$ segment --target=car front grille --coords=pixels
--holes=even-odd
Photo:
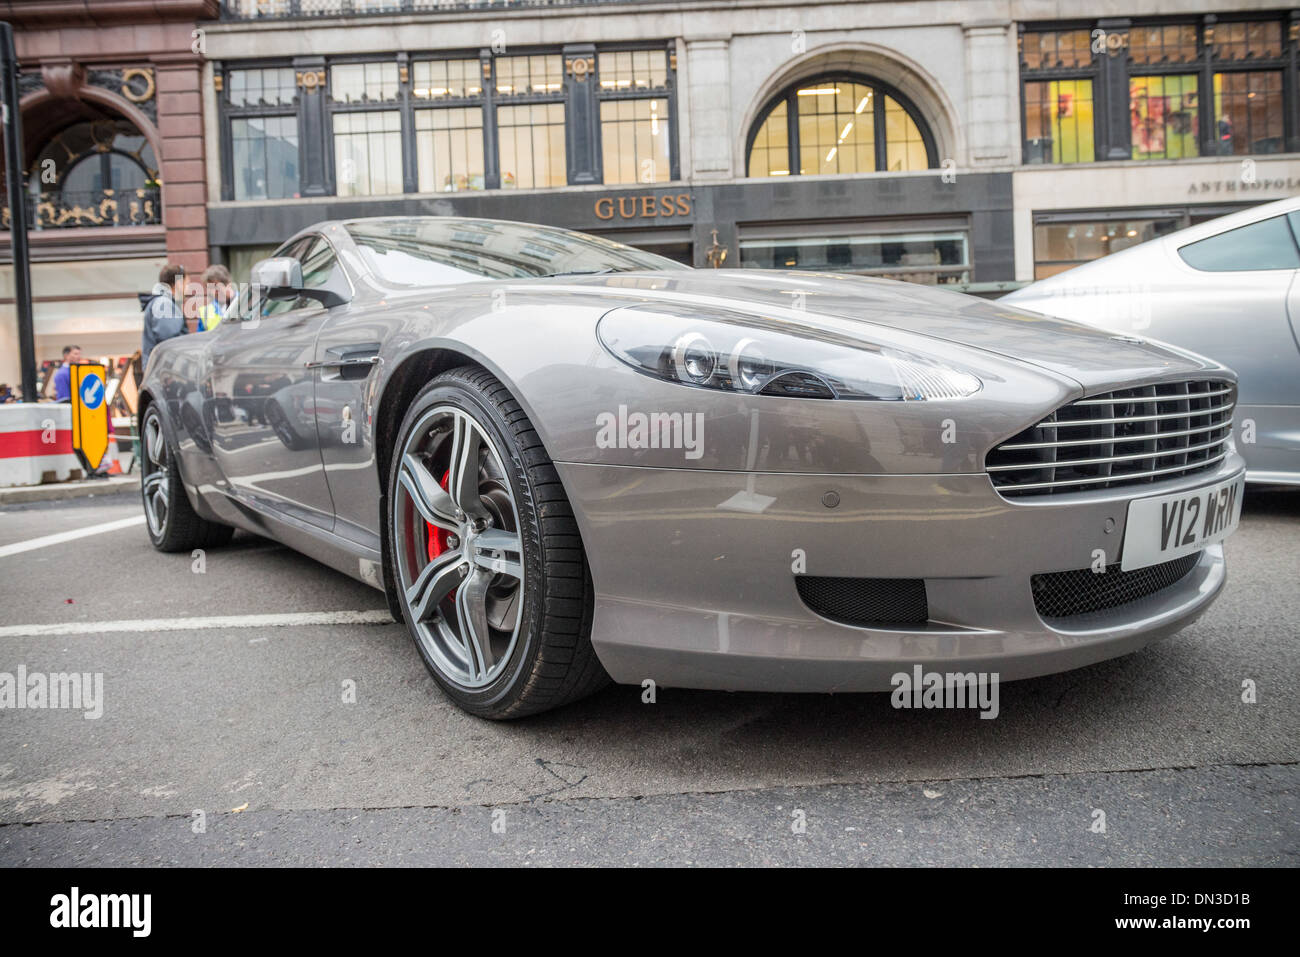
[[[986,469],[999,493],[1005,497],[1045,495],[1143,484],[1209,470],[1226,457],[1236,389],[1232,383],[1223,379],[1166,382],[1118,390],[1080,399],[1051,413],[1047,418],[996,447],[986,458]]]
[[[1118,564],[1108,565],[1104,573],[1095,573],[1089,568],[1060,572],[1036,574],[1031,577],[1031,586],[1036,610],[1043,619],[1062,619],[1112,609],[1152,595],[1174,584],[1190,573],[1197,563],[1201,553],[1197,553],[1148,567],[1123,572]]]
[[[919,624],[928,621],[928,602],[924,579],[910,579],[830,577],[798,575],[795,579],[799,597],[809,609],[821,616],[841,623],[860,626],[881,625]]]

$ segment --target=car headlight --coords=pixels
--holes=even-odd
[[[829,330],[815,329],[773,318],[731,315],[715,310],[692,316],[693,308],[668,312],[656,307],[632,306],[616,309],[603,316],[596,329],[599,340],[614,357],[643,373],[688,386],[740,393],[795,398],[913,401],[962,398],[976,393],[983,385],[976,375],[911,352],[867,342]]]

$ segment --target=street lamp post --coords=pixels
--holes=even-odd
[[[36,401],[36,371],[26,208],[23,175],[23,156],[17,82],[17,65],[12,26],[6,22],[0,22],[0,110],[3,122],[4,156],[10,218],[11,253],[13,265],[22,395],[23,401]]]

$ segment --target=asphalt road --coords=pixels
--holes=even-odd
[[[396,624],[224,624],[203,618],[298,612],[383,612],[382,595],[273,543],[240,533],[230,548],[208,552],[201,574],[190,557],[156,554],[139,524],[5,555],[7,545],[140,515],[136,498],[123,496],[0,508],[0,671],[103,673],[103,716],[93,721],[69,710],[0,710],[0,865],[49,864],[870,864],[1295,865],[1300,863],[1300,588],[1300,491],[1249,493],[1240,530],[1229,542],[1230,583],[1214,608],[1195,626],[1138,654],[1064,675],[1002,685],[998,720],[980,720],[975,712],[896,711],[885,696],[756,695],[661,690],[656,704],[642,704],[640,688],[615,688],[559,712],[508,725],[479,721],[447,704]],[[183,620],[162,629],[106,624],[143,619]],[[15,634],[43,624],[71,626],[56,634]],[[1247,679],[1258,689],[1255,704],[1241,701]]]

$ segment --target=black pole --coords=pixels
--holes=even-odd
[[[17,81],[17,63],[12,28],[8,22],[0,22],[0,109],[3,113],[4,158],[10,216],[11,251],[14,274],[22,396],[23,401],[33,402],[37,400],[36,369],[29,258],[26,198],[24,194],[23,155]]]

